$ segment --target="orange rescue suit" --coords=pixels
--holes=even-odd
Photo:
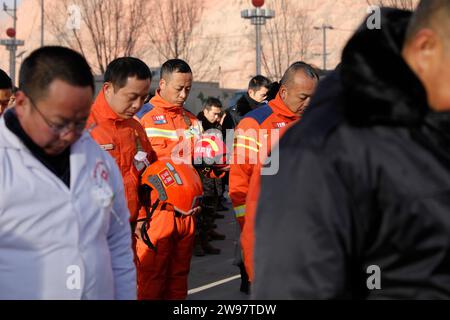
[[[195,216],[184,216],[176,212],[172,206],[164,204],[155,211],[151,220],[149,234],[151,241],[157,246],[157,251],[150,250],[140,239],[137,244],[137,254],[140,262],[137,269],[138,273],[138,299],[153,300],[184,300],[187,295],[187,285],[195,232]],[[159,91],[150,102],[151,108],[140,120],[142,125],[145,129],[148,138],[159,159],[170,158],[184,159],[185,162],[192,163],[195,140],[199,138],[202,130],[201,125],[193,114],[181,107],[171,105],[160,96]],[[139,217],[145,219],[145,214]]]
[[[230,171],[229,188],[229,192],[233,205],[236,217],[242,230],[245,221],[246,211],[246,200],[249,189],[250,179],[257,164],[266,159],[270,152],[272,137],[277,140],[279,130],[291,123],[301,118],[288,109],[278,94],[274,100],[270,101],[268,105],[261,107],[247,114],[237,127],[234,138],[234,143],[232,161]]]
[[[140,183],[139,174],[133,163],[135,154],[139,151],[145,151],[148,155],[149,161],[154,161],[154,154],[152,148],[140,123],[134,119],[122,119],[113,111],[106,100],[102,89],[94,103],[87,123],[87,127],[90,131],[92,137],[98,144],[114,158],[122,174],[126,198],[130,214],[130,222],[136,222],[139,212],[142,208],[138,196],[138,188]]]
[[[261,178],[261,170],[262,166],[260,162],[255,168],[250,180],[249,187],[249,191],[246,200],[246,208],[245,223],[241,235],[241,245],[244,263],[250,282],[253,282],[254,278],[254,252],[255,236],[254,232],[257,207],[259,198]],[[280,130],[280,139],[284,134],[285,132],[297,122],[293,122]],[[275,144],[279,141],[272,141],[272,148]]]

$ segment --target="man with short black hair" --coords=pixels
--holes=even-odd
[[[142,208],[138,195],[138,190],[140,183],[140,176],[142,169],[136,168],[134,157],[140,152],[145,152],[149,162],[154,161],[153,151],[144,131],[139,122],[132,117],[141,109],[148,94],[151,81],[151,72],[147,65],[139,59],[131,57],[122,57],[111,62],[107,67],[105,74],[103,87],[94,104],[87,125],[91,130],[91,135],[98,144],[114,158],[122,173],[128,206],[131,215],[129,219],[134,230],[139,212]]]
[[[220,126],[220,122],[222,114],[222,102],[218,99],[213,97],[209,97],[203,104],[204,108],[198,115],[198,119],[202,122],[202,126],[205,131],[212,129],[218,129]]]
[[[234,129],[239,123],[242,118],[248,113],[253,110],[254,110],[263,105],[267,97],[267,94],[269,90],[271,85],[271,81],[267,78],[261,75],[257,75],[251,79],[248,86],[247,93],[242,96],[237,102],[235,106],[233,106],[226,111],[226,115],[223,121],[223,127],[225,130]]]
[[[216,232],[213,227],[217,212],[219,201],[219,196],[222,192],[222,184],[220,179],[215,177],[209,177],[201,176],[203,185],[204,194],[202,207],[203,209],[197,218],[197,229],[195,242],[194,253],[197,256],[203,256],[206,254],[220,254],[221,250],[211,245],[210,240],[225,240],[225,235]],[[210,97],[203,104],[204,108],[198,115],[198,117],[206,134],[210,134],[223,140],[222,133],[222,129],[220,124],[220,120],[222,113],[222,103],[218,98]]]
[[[0,69],[0,117],[9,105],[12,94],[13,86],[12,82],[10,78],[4,71]]]
[[[130,227],[128,223],[129,212],[126,206],[121,175],[114,161],[100,149],[85,130],[86,122],[90,112],[94,91],[94,80],[89,65],[80,54],[70,49],[61,47],[41,47],[25,59],[21,67],[19,79],[20,89],[16,94],[16,106],[6,111],[0,122],[0,299],[108,299],[136,299],[136,277],[131,246]]]
[[[369,28],[370,15],[345,46],[340,67],[322,82],[303,121],[289,130],[280,141],[280,169],[277,176],[263,176],[256,222],[254,295],[256,299],[398,299],[407,300],[450,299],[450,92],[449,88],[450,78],[450,0],[422,0],[415,13],[387,8],[381,10],[381,29]],[[286,190],[294,191],[287,196]]]

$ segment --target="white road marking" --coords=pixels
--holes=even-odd
[[[188,291],[188,295],[190,295],[198,293],[223,284],[236,280],[241,278],[241,275],[238,275],[222,280],[206,285],[198,288],[192,289]]]

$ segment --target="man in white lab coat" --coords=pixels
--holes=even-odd
[[[0,299],[136,299],[136,278],[131,245],[131,231],[128,223],[129,213],[125,200],[121,175],[113,159],[98,146],[84,129],[89,115],[94,93],[93,75],[84,57],[69,49],[60,47],[44,47],[32,53],[22,64],[15,107],[7,111],[0,120]]]

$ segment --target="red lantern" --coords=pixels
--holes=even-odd
[[[7,36],[11,38],[14,38],[16,36],[16,32],[14,28],[8,28],[6,31]]]
[[[254,6],[258,8],[263,6],[265,2],[264,0],[252,0],[253,7]]]

